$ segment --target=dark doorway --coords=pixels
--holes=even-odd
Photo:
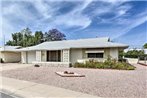
[[[59,50],[55,51],[47,51],[47,61],[60,62],[61,60],[61,51]]]

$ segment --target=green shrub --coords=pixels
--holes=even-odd
[[[96,68],[102,68],[103,69],[104,68],[104,64],[101,62],[97,62],[96,64]]]
[[[137,67],[132,66],[128,66],[127,69],[128,70],[133,70]]]
[[[75,62],[74,67],[85,68],[86,67],[84,63],[76,63]]]
[[[96,68],[96,63],[98,63],[93,60],[88,60],[90,61],[86,61],[85,66],[88,68]]]
[[[75,67],[84,68],[92,68],[107,69],[112,69],[127,70],[134,70],[135,68],[135,67],[125,62],[118,62],[114,59],[111,60],[109,59],[104,62],[97,62],[93,60],[88,61],[84,64],[85,63],[75,63],[74,67],[75,65]]]

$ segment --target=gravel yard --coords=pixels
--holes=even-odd
[[[24,68],[6,71],[3,71],[2,74],[4,76],[17,79],[30,81],[44,84],[51,85],[76,91],[82,92],[86,93],[103,97],[129,97],[133,98],[136,97],[143,98],[147,97],[146,92],[147,94],[147,71],[147,67],[135,64],[136,68],[137,66],[136,70],[129,71],[123,70],[112,70],[96,69],[92,69],[72,68],[67,68],[47,67],[38,67],[40,68],[32,67],[34,66]],[[86,75],[86,77],[61,77],[55,74],[56,71],[66,71],[64,70],[72,71],[77,73]]]

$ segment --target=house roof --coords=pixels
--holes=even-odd
[[[22,51],[26,51],[41,50],[59,50],[63,49],[78,48],[104,48],[115,47],[122,48],[126,48],[129,46],[127,45],[118,43],[110,42],[108,37],[104,37],[102,38],[93,38],[85,39],[71,40],[55,41],[41,43],[41,44],[35,46],[19,49],[17,50]]]
[[[4,47],[0,47],[0,51],[18,51],[16,50],[22,47],[20,46],[2,46]]]

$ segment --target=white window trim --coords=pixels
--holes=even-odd
[[[104,50],[88,50],[90,51],[85,51],[85,53],[104,53]]]

